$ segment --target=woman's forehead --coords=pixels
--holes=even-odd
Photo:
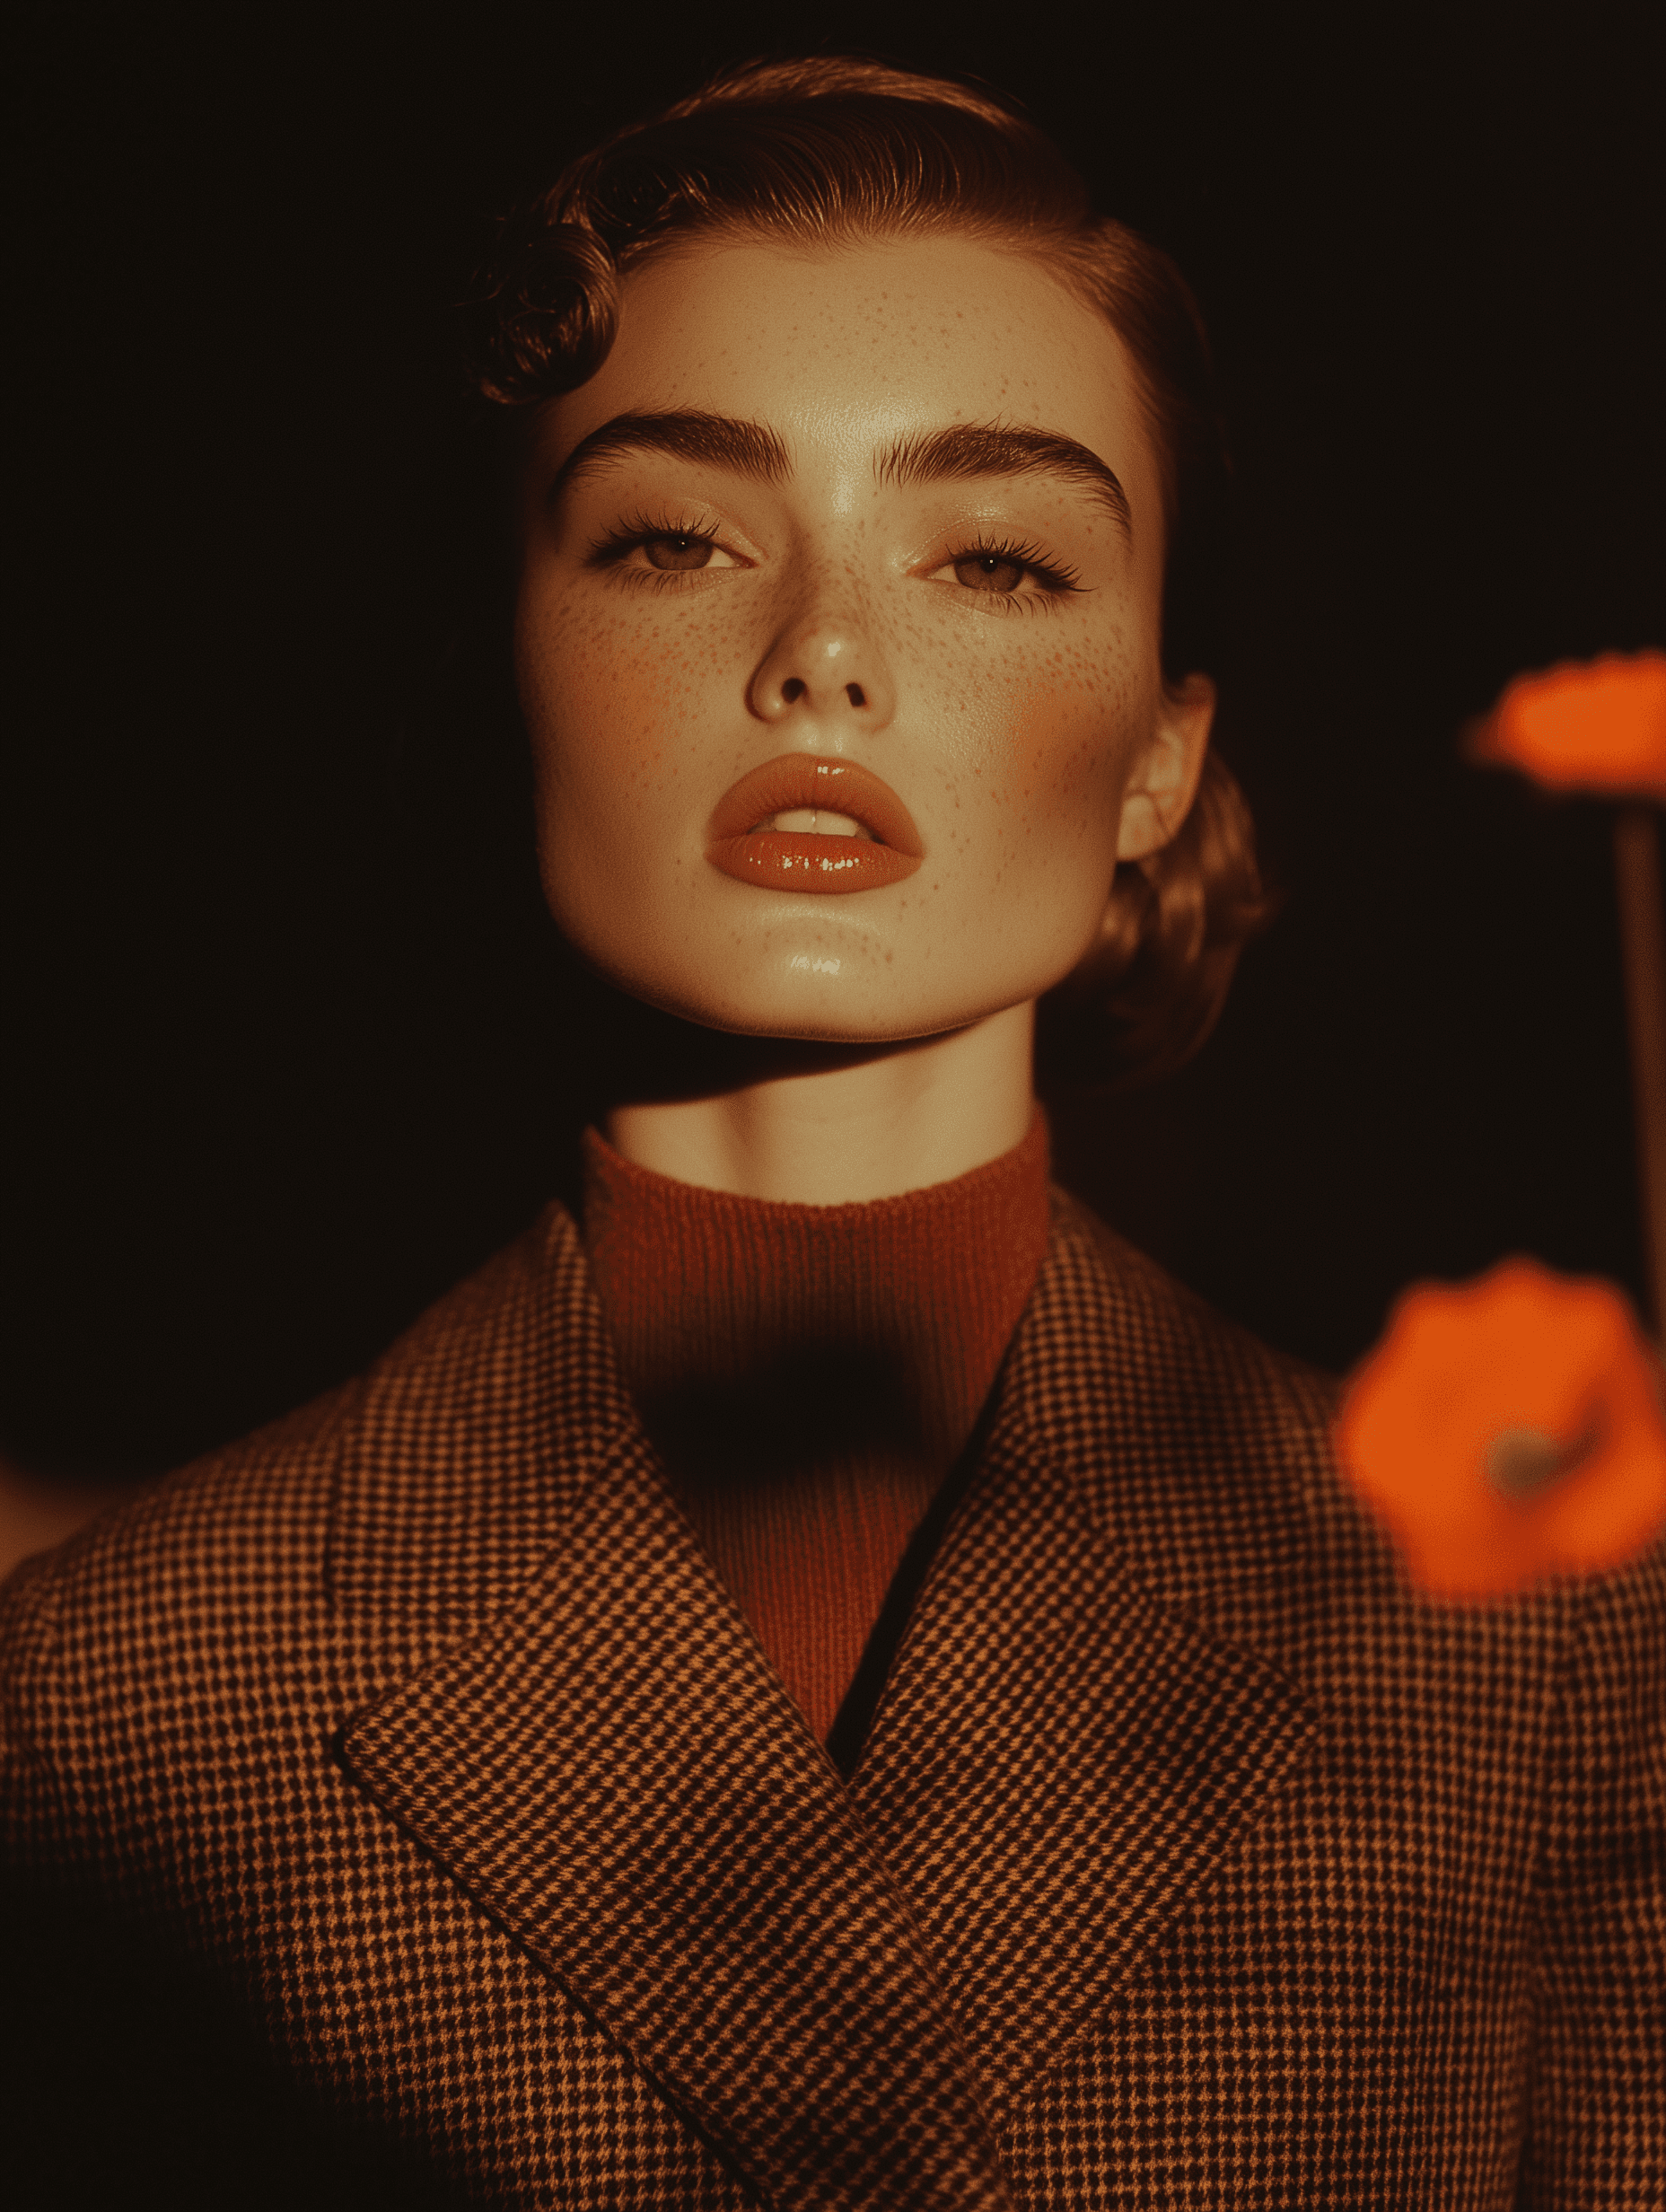
[[[1000,423],[1055,433],[1096,452],[1127,486],[1136,513],[1158,494],[1143,411],[1126,350],[1104,317],[1049,271],[1007,247],[953,234],[798,248],[773,240],[703,239],[666,252],[625,278],[616,343],[597,375],[551,408],[542,443],[554,462],[618,414],[692,409],[766,426],[794,453],[858,456],[954,422]]]

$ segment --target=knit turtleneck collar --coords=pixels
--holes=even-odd
[[[761,1201],[680,1183],[626,1161],[592,1130],[584,1133],[584,1238],[591,1268],[627,1382],[686,1514],[816,1732],[824,1741],[910,1539],[967,1444],[1040,1267],[1048,1236],[1048,1129],[1039,1112],[1027,1137],[1008,1154],[948,1182],[872,1202],[823,1207]]]

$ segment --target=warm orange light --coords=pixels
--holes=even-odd
[[[1629,655],[1609,654],[1585,663],[1569,663],[1513,680],[1489,715],[1473,729],[1468,745],[1472,759],[1513,767],[1549,788],[1666,799],[1666,653],[1651,649]]]
[[[1418,1285],[1399,1299],[1383,1338],[1351,1376],[1334,1428],[1339,1460],[1360,1495],[1393,1537],[1410,1577],[1430,1593],[1451,1598],[1496,1596],[1521,1591],[1543,1576],[1610,1568],[1636,1555],[1666,1523],[1666,1372],[1621,1294],[1603,1281],[1562,1277],[1530,1260],[1515,1259],[1465,1286]]]

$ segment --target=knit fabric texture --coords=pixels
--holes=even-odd
[[[872,1202],[822,1206],[771,1202],[692,1186],[627,1162],[592,1129],[584,1133],[586,1256],[626,1382],[686,1516],[814,1734],[826,1743],[912,1540],[967,1445],[1044,1260],[1049,1231],[1048,1124],[1039,1111],[1026,1137],[1007,1154],[951,1181]]]

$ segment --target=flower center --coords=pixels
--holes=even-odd
[[[1495,1488],[1512,1501],[1523,1501],[1546,1488],[1587,1458],[1597,1442],[1597,1428],[1591,1425],[1569,1444],[1543,1430],[1525,1426],[1504,1429],[1490,1441],[1486,1454],[1486,1473]]]

